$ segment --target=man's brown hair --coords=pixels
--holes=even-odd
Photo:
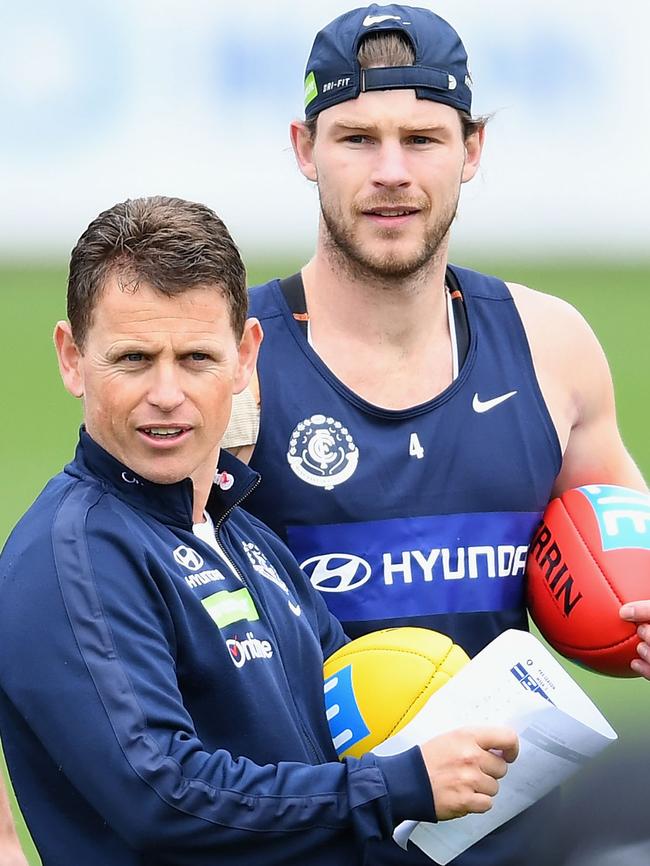
[[[388,67],[410,66],[414,65],[415,59],[414,49],[409,41],[403,34],[389,31],[368,34],[361,40],[357,54],[357,58],[362,69]],[[470,114],[464,111],[458,110],[465,141],[471,135],[485,127],[488,117],[473,118]],[[315,138],[318,114],[305,122],[311,138]]]
[[[71,254],[68,282],[67,311],[73,337],[78,347],[82,348],[92,321],[93,312],[110,275],[117,274],[125,290],[135,291],[140,283],[145,283],[165,295],[172,296],[191,288],[213,286],[221,292],[229,307],[231,326],[238,339],[242,335],[247,313],[246,273],[239,251],[224,224],[211,209],[202,204],[171,197],[154,196],[124,201],[100,213],[82,234]]]

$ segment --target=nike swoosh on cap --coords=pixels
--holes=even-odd
[[[362,26],[367,27],[380,23],[387,20],[394,20],[401,21],[401,17],[394,15],[379,15],[377,16],[367,15],[362,22]]]
[[[485,401],[480,400],[478,393],[475,393],[473,397],[472,406],[473,410],[477,413],[484,413],[494,408],[500,404],[506,401],[518,393],[517,390],[514,390]]]

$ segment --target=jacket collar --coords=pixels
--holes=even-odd
[[[138,475],[95,442],[82,426],[74,459],[64,468],[66,473],[79,477],[92,477],[108,490],[135,508],[146,512],[164,523],[192,529],[193,485],[189,478],[170,484],[158,484]],[[220,520],[255,488],[259,481],[259,475],[227,452],[222,450],[219,457],[219,465],[208,501],[208,510],[215,523]]]

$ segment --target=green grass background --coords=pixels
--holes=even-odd
[[[3,338],[0,342],[2,378],[3,418],[0,451],[4,494],[0,499],[0,543],[46,482],[72,456],[80,414],[79,404],[64,391],[59,379],[51,337],[54,321],[65,316],[65,265],[0,264],[0,296]],[[619,422],[626,444],[646,475],[650,478],[650,440],[645,426],[648,421],[648,376],[650,372],[650,261],[633,264],[573,261],[539,263],[465,260],[466,264],[565,298],[579,307],[593,327],[608,355],[616,387]],[[637,680],[615,681],[566,665],[619,732],[621,738],[649,743],[647,732],[650,715],[650,684]],[[271,276],[288,274],[297,268],[301,261],[249,262],[250,283],[257,282]],[[20,831],[32,864],[39,862],[23,826]]]

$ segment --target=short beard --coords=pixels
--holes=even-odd
[[[376,256],[369,255],[360,244],[355,242],[352,231],[349,231],[341,215],[328,207],[320,196],[321,213],[324,225],[324,241],[328,255],[336,266],[353,279],[370,279],[387,284],[393,284],[428,273],[437,262],[457,211],[458,199],[442,213],[424,237],[420,249],[409,258],[398,257],[394,255]]]

